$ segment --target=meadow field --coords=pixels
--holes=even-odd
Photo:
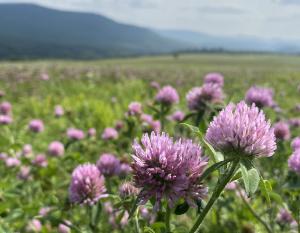
[[[193,232],[193,226],[211,199],[212,194],[223,182],[226,187],[220,190],[218,198],[197,231],[205,233],[272,232],[300,232],[300,151],[290,142],[300,134],[300,56],[257,54],[190,54],[192,55],[162,56],[84,61],[49,60],[0,62],[0,104],[11,103],[7,110],[4,105],[0,118],[0,233],[25,232],[107,232],[166,233]],[[135,138],[138,144],[143,134],[152,132],[159,138],[159,132],[165,132],[176,139],[188,138],[201,145],[201,161],[192,156],[190,160],[199,162],[197,180],[208,189],[207,194],[197,198],[196,209],[183,196],[170,198],[170,190],[163,192],[161,200],[150,191],[143,205],[136,206],[142,191],[154,184],[147,180],[140,181],[141,174],[138,156],[142,152],[133,145]],[[227,154],[244,153],[242,147],[229,153],[221,149],[205,136],[209,124],[230,101],[236,104],[245,99],[246,92],[253,86],[271,90],[272,103],[259,107],[270,121],[275,131],[277,149],[267,155],[246,153],[246,158],[251,157],[249,167],[243,160],[226,183],[222,179],[234,163]],[[221,93],[216,102],[209,98],[203,101],[201,108],[191,108],[185,95],[193,88],[203,86],[205,74],[218,71],[224,78],[224,85],[217,88]],[[94,181],[105,183],[106,190],[99,195],[99,184],[79,202],[72,193],[78,191],[78,181],[73,172],[76,167],[86,163],[97,164],[102,180]],[[162,101],[157,95],[168,84],[177,90],[179,99],[170,103]],[[241,136],[250,138],[257,134],[246,127]],[[268,127],[259,122],[254,127],[259,131]],[[261,118],[258,116],[241,123],[247,125]],[[160,151],[163,146],[156,140],[152,146]],[[269,144],[260,147],[265,149],[273,143],[265,138],[261,141]],[[288,162],[292,154],[298,157],[298,162]],[[102,154],[115,155],[100,162]],[[182,115],[176,117],[172,114],[178,110]],[[252,151],[258,141],[254,139]],[[240,122],[231,122],[231,127]],[[219,164],[228,158],[228,163]]]

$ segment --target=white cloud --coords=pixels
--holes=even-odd
[[[268,38],[277,37],[284,39],[294,38],[300,38],[300,30],[297,30],[300,19],[300,4],[295,6],[295,3],[300,3],[300,0],[219,0],[217,1],[207,0],[118,0],[0,0],[0,2],[29,2],[41,4],[50,7],[73,10],[95,12],[110,17],[115,20],[127,23],[154,28],[185,29],[221,35],[230,35],[245,34]]]

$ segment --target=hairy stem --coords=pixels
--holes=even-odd
[[[167,233],[170,233],[171,232],[170,228],[170,224],[171,210],[169,206],[168,205],[167,203],[166,211],[165,220]]]
[[[272,231],[266,222],[258,215],[257,215],[248,202],[244,197],[240,190],[241,189],[238,189],[239,195],[240,193],[241,198],[243,201],[245,205],[251,213],[264,227],[268,233],[272,233]]]
[[[214,190],[214,191],[210,199],[207,204],[203,210],[200,214],[196,222],[190,231],[190,233],[192,233],[199,232],[199,228],[204,219],[212,207],[216,200],[217,200],[227,184],[228,183],[229,183],[233,176],[239,163],[239,159],[237,159],[233,161],[230,168],[229,168],[224,176],[220,178],[218,183]]]

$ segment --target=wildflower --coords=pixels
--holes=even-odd
[[[171,86],[165,86],[161,89],[160,89],[156,96],[156,101],[165,105],[171,105],[179,102],[179,97],[177,91]]]
[[[152,132],[150,136],[148,134],[144,134],[141,140],[141,146],[136,140],[133,146],[134,153],[132,156],[134,161],[132,166],[134,177],[134,184],[137,188],[141,188],[139,195],[140,204],[145,204],[152,196],[155,200],[155,209],[159,208],[162,197],[167,200],[170,207],[173,207],[176,202],[179,198],[184,198],[191,206],[195,206],[195,201],[204,197],[207,191],[198,181],[207,163],[206,160],[201,157],[202,152],[200,146],[194,144],[189,140],[183,140],[175,141],[166,134],[164,133],[160,134]]]
[[[8,125],[12,123],[13,121],[12,117],[8,115],[0,115],[0,124],[3,125]]]
[[[21,163],[19,159],[12,157],[8,157],[5,161],[7,167],[16,167],[20,165]]]
[[[85,136],[83,131],[79,129],[73,128],[69,128],[67,131],[67,135],[69,139],[74,140],[82,140]]]
[[[170,117],[170,119],[176,122],[181,122],[184,118],[184,113],[181,111],[177,111],[173,113]]]
[[[43,167],[47,167],[48,166],[48,162],[46,156],[43,154],[39,154],[33,159],[32,163],[37,166]]]
[[[209,73],[205,75],[204,79],[204,83],[207,84],[215,84],[221,87],[223,87],[224,83],[224,78],[222,74],[218,73]]]
[[[260,157],[268,157],[273,155],[276,148],[276,145],[274,132],[270,125],[269,121],[267,122],[263,113],[254,104],[250,107],[246,105],[244,101],[243,101],[236,105],[230,104],[217,115],[210,124],[205,137],[208,142],[216,149],[225,153],[234,153],[238,155],[242,155]]]
[[[78,204],[83,204],[92,205],[98,202],[100,198],[104,197],[104,193],[106,190],[104,184],[104,178],[101,173],[95,165],[89,164],[80,165],[76,167],[72,174],[72,178],[69,190],[69,197],[71,202]]]
[[[293,153],[288,160],[288,166],[290,170],[295,172],[300,175],[300,150],[297,150],[293,152]]]
[[[27,231],[32,232],[41,232],[42,228],[42,225],[40,221],[36,219],[32,219],[34,220],[31,220],[28,224],[26,228]]]
[[[252,86],[247,92],[245,97],[245,101],[249,104],[252,105],[253,103],[259,108],[267,107],[271,107],[273,104],[273,92],[271,89],[267,88]]]
[[[28,156],[32,154],[32,146],[29,144],[25,144],[22,149],[22,155],[25,157],[30,157]]]
[[[114,155],[110,154],[102,154],[97,162],[97,167],[101,172],[104,176],[108,176],[108,177],[116,175],[118,175],[120,171],[120,160],[115,157]]]
[[[293,151],[295,151],[299,149],[300,149],[300,137],[297,137],[293,139],[291,143],[291,144]]]
[[[38,133],[43,131],[44,130],[44,126],[43,121],[38,119],[36,119],[32,120],[29,124],[29,129],[33,132]]]
[[[48,153],[53,156],[62,156],[64,153],[64,146],[61,142],[57,141],[54,141],[50,143],[48,147]]]
[[[64,223],[59,224],[58,229],[58,233],[71,233],[71,229],[67,226],[72,224],[71,223],[70,221],[64,221]]]
[[[12,108],[11,104],[9,102],[5,101],[1,103],[0,106],[0,111],[3,115],[7,115],[11,112]]]
[[[187,93],[186,98],[188,105],[189,109],[192,110],[201,110],[206,104],[207,103],[216,103],[222,101],[224,97],[222,89],[217,85],[215,84],[204,84],[204,85],[200,87],[196,87],[192,89]]]
[[[102,139],[105,140],[110,140],[117,139],[118,137],[118,132],[113,128],[107,127],[109,128],[105,128],[102,134]]]
[[[128,109],[128,115],[132,116],[139,115],[142,113],[142,107],[141,103],[137,102],[133,102],[129,104]]]
[[[277,216],[277,222],[281,223],[282,224],[290,224],[294,221],[294,217],[293,219],[292,215],[289,210],[285,209],[287,208],[284,208],[280,209],[280,210]]]
[[[139,190],[131,183],[130,182],[126,182],[122,184],[119,189],[120,197],[123,198],[131,197],[135,195],[137,195]]]
[[[95,137],[97,132],[95,128],[90,128],[88,131],[88,136],[91,137]]]
[[[19,174],[18,172],[17,177],[21,180],[28,180],[30,177],[30,172],[31,170],[29,166],[22,166],[20,169]]]
[[[56,117],[60,117],[64,115],[64,110],[62,106],[58,105],[56,105],[55,108],[54,113]]]
[[[274,131],[275,137],[279,140],[288,140],[290,138],[290,134],[289,125],[286,123],[282,121],[275,123],[273,127],[274,127]]]

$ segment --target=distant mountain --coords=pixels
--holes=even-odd
[[[261,39],[256,37],[248,36],[236,36],[232,37],[220,36],[216,36],[203,33],[196,32],[184,30],[155,30],[158,34],[166,38],[175,40],[180,41],[184,43],[190,44],[195,49],[205,49],[209,50],[216,49],[220,49],[230,51],[254,51],[259,52],[263,51],[268,52],[300,53],[300,41],[285,41],[277,39]]]
[[[186,48],[186,44],[165,38],[150,30],[145,28],[118,23],[103,16],[89,13],[83,13],[63,11],[50,9],[30,4],[0,4],[0,59],[29,58],[76,58],[84,59],[105,57],[150,54],[169,52]]]

